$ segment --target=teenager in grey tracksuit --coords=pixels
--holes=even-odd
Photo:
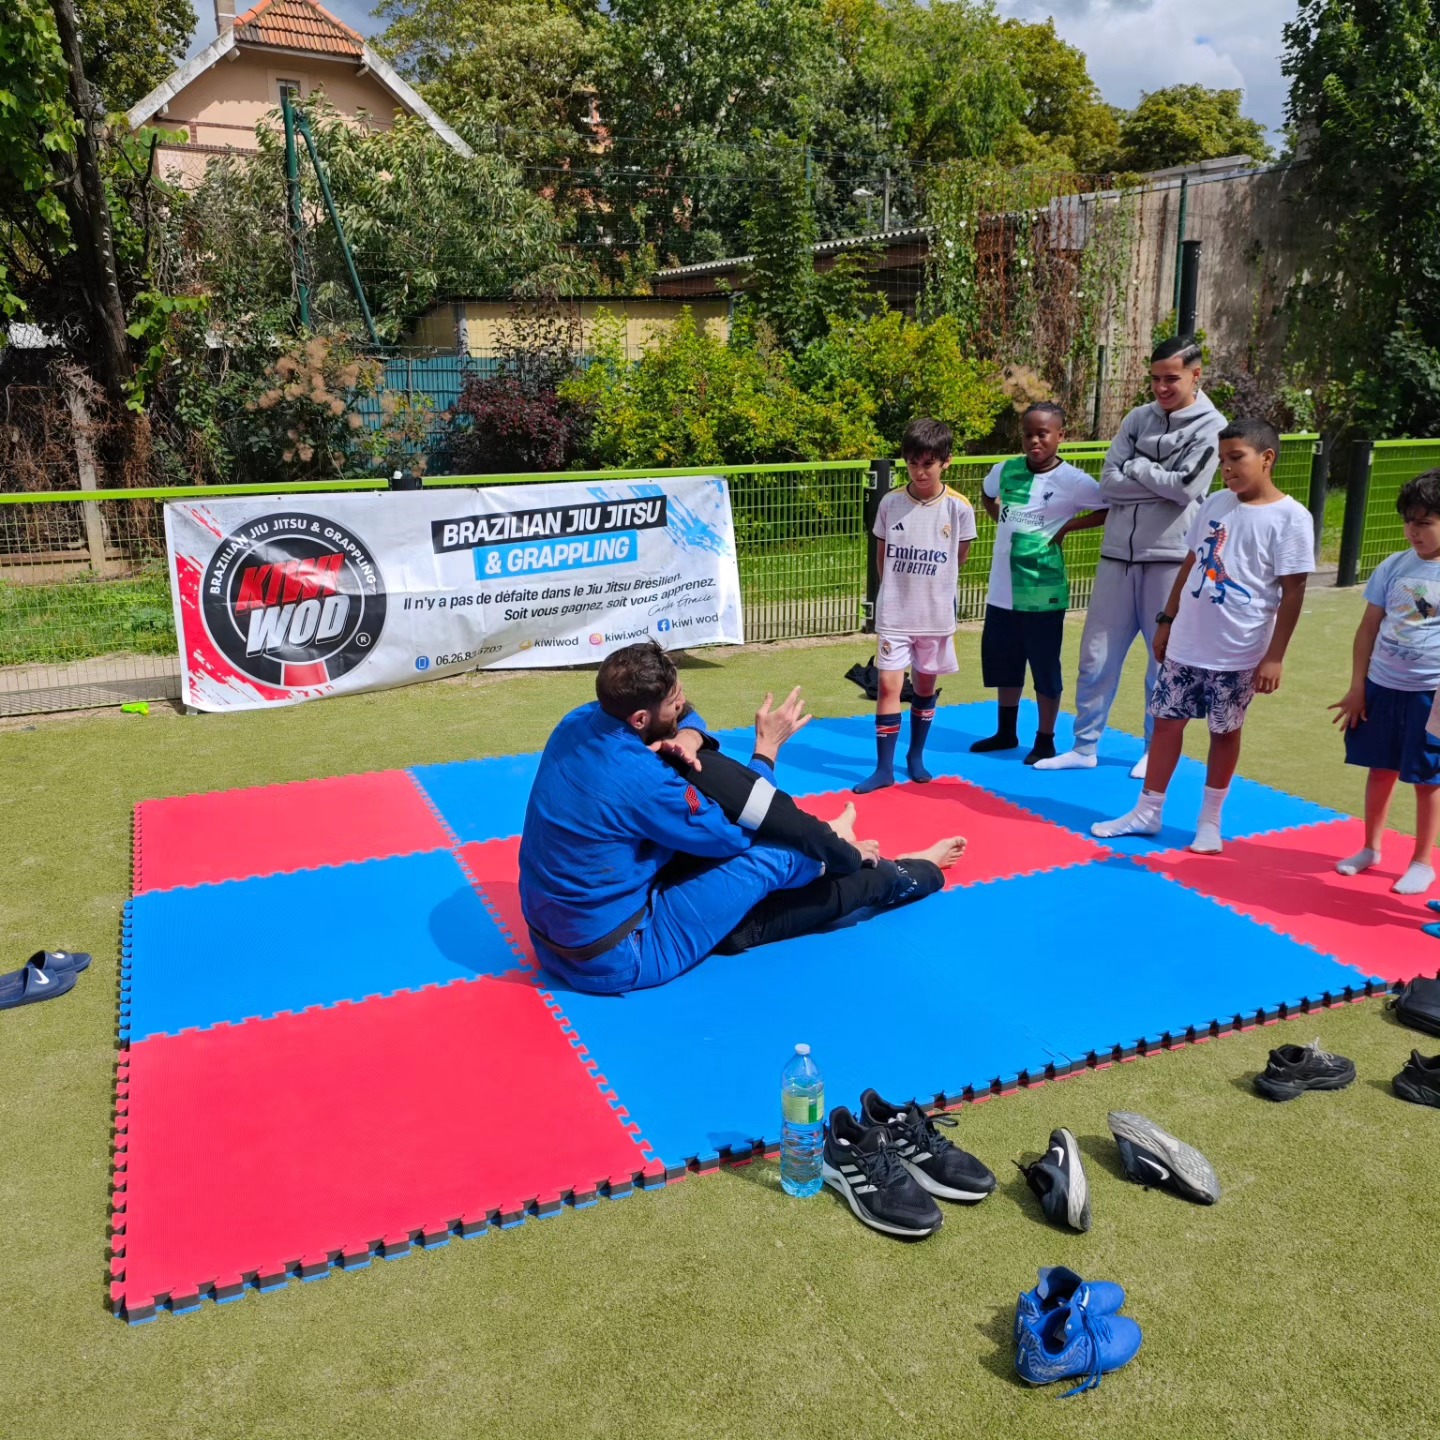
[[[1128,413],[1104,461],[1100,485],[1108,509],[1099,564],[1084,627],[1078,679],[1073,751],[1036,763],[1037,770],[1092,768],[1128,653],[1137,634],[1144,636],[1147,651],[1145,736],[1148,748],[1153,723],[1147,711],[1157,669],[1153,656],[1153,638],[1183,559],[1187,529],[1217,470],[1218,435],[1228,421],[1199,388],[1201,365],[1199,345],[1186,336],[1157,346],[1151,362],[1152,401]]]

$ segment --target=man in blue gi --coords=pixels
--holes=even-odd
[[[580,991],[616,994],[666,983],[718,950],[737,951],[818,928],[858,909],[899,904],[932,893],[944,883],[940,870],[960,858],[964,839],[948,838],[913,856],[883,861],[874,843],[855,841],[852,806],[829,827],[800,812],[771,779],[780,745],[808,722],[797,690],[777,709],[766,702],[756,716],[756,749],[748,768],[723,756],[687,704],[673,661],[652,641],[612,653],[596,675],[597,700],[562,719],[544,750],[529,801],[519,856],[521,904],[540,963]]]

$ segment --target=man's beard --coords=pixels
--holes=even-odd
[[[642,735],[643,742],[648,745],[661,741],[674,740],[678,734],[680,721],[686,718],[694,712],[688,702],[675,717],[668,722],[661,721],[657,714],[653,714]]]

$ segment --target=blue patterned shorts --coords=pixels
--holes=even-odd
[[[1253,670],[1233,671],[1212,671],[1182,664],[1166,659],[1158,672],[1149,705],[1149,714],[1156,719],[1208,719],[1211,734],[1225,734],[1241,729],[1248,707],[1255,694]]]

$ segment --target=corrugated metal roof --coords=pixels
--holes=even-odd
[[[317,53],[359,58],[364,48],[364,38],[312,0],[260,0],[259,4],[237,17],[233,25],[236,38],[244,43]]]

